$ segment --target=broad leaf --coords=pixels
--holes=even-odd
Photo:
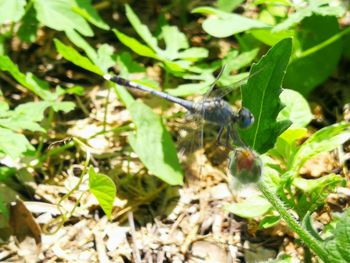
[[[176,149],[170,135],[164,126],[161,118],[145,105],[139,102],[133,102],[128,107],[136,127],[136,134],[130,134],[129,139],[131,146],[148,169],[152,173],[164,181],[171,185],[182,185],[183,181],[183,177],[182,170],[177,157]]]
[[[20,27],[17,33],[21,40],[28,43],[31,43],[35,41],[36,37],[37,30],[39,25],[39,21],[37,19],[35,10],[32,6],[26,13],[23,18],[21,22],[22,22]]]
[[[103,75],[104,74],[102,70],[98,67],[93,64],[89,59],[81,55],[73,48],[65,45],[60,41],[58,39],[54,39],[54,42],[58,52],[66,59],[74,64],[83,68],[87,70],[95,73],[99,75]]]
[[[276,216],[272,215],[273,216],[269,215],[271,216],[266,216],[261,220],[259,224],[259,228],[264,229],[272,227],[279,223],[281,219],[280,216]]]
[[[105,23],[99,15],[96,10],[91,3],[92,0],[75,0],[77,6],[72,7],[72,10],[79,14],[91,23],[98,27],[102,29],[108,30],[109,28],[108,24]]]
[[[93,36],[93,32],[88,24],[82,16],[72,10],[73,2],[69,0],[52,0],[48,1],[44,0],[34,0],[34,6],[37,12],[37,17],[40,22],[46,26],[59,31],[76,30],[83,35],[88,36]]]
[[[255,121],[252,127],[246,130],[239,130],[240,134],[246,144],[261,154],[272,148],[278,136],[290,126],[290,121],[277,121],[277,117],[283,106],[280,101],[279,96],[282,90],[281,85],[291,52],[292,42],[290,38],[281,41],[269,50],[267,54],[256,64],[252,66],[250,77],[246,85],[241,88],[242,92],[242,98],[243,106],[249,109],[255,117]]]
[[[0,70],[9,72],[12,76],[15,79],[23,86],[25,87],[38,96],[45,100],[57,100],[56,96],[48,90],[48,86],[46,82],[40,81],[36,78],[30,73],[26,75],[20,72],[16,64],[13,63],[11,59],[7,56],[0,56]]]
[[[19,21],[24,14],[25,13],[25,9],[26,1],[24,0],[0,0],[0,24],[7,23],[15,22]]]
[[[301,94],[295,91],[287,89],[284,89],[280,95],[280,98],[285,107],[282,109],[277,118],[278,121],[286,120],[290,120],[293,124],[289,128],[300,128],[304,127],[309,124],[309,123],[313,118],[308,102],[305,99]]]
[[[327,79],[334,71],[337,66],[341,56],[342,50],[342,41],[337,41],[309,55],[298,58],[298,56],[294,57],[289,66],[284,81],[284,87],[295,90],[306,96],[316,87]],[[301,54],[306,50],[310,49],[328,39],[339,32],[339,25],[337,19],[333,17],[312,16],[304,20],[301,25],[295,40],[299,43],[296,45],[300,48],[296,52],[296,54]],[[311,35],[310,32],[314,32]]]
[[[253,219],[263,215],[272,208],[272,206],[264,197],[258,196],[253,196],[255,197],[251,197],[243,202],[230,204],[225,206],[225,210],[229,211],[230,212],[243,218]]]
[[[293,161],[292,165],[292,169],[296,174],[306,161],[319,154],[323,152],[330,151],[334,149],[342,144],[346,141],[350,139],[350,123],[340,123],[328,126],[320,130],[315,133],[306,141],[303,144],[295,155]]]
[[[43,102],[32,102],[21,104],[17,107],[16,107],[14,111],[9,111],[8,118],[0,118],[0,126],[16,131],[24,130],[37,131],[46,132],[37,122],[41,121],[44,117],[44,111],[50,106],[50,102],[41,101]]]
[[[303,128],[289,128],[280,135],[277,139],[273,149],[272,149],[268,152],[273,156],[280,159],[281,160],[287,165],[287,168],[289,168],[293,159],[295,153],[297,152],[298,148],[298,147],[297,141],[307,136],[307,129]]]
[[[139,55],[158,59],[158,57],[154,51],[145,45],[144,45],[134,38],[128,36],[122,33],[116,29],[113,29],[113,31],[116,35],[119,40],[126,46]]]
[[[116,193],[116,187],[112,179],[106,175],[100,173],[96,173],[92,167],[90,167],[89,172],[89,191],[95,196],[99,203],[101,207],[109,219],[111,219],[111,214]]]
[[[65,32],[70,41],[76,45],[78,47],[85,51],[86,55],[88,56],[90,60],[95,61],[96,57],[97,59],[97,54],[94,48],[92,48],[88,42],[78,33],[74,30],[69,30]]]
[[[199,7],[192,10],[192,14],[193,13],[216,14],[216,17],[210,17],[205,20],[202,26],[204,30],[209,34],[215,37],[221,38],[226,37],[242,32],[252,29],[259,28],[266,28],[270,26],[257,20],[250,19],[240,15],[228,13],[209,7]]]
[[[348,208],[343,214],[340,220],[336,223],[336,227],[333,232],[334,236],[330,239],[329,239],[324,242],[324,246],[327,251],[332,257],[332,262],[341,263],[350,261],[349,251],[350,247],[350,211]]]
[[[13,159],[16,159],[22,156],[25,152],[30,151],[34,151],[35,149],[34,148],[29,142],[23,134],[20,134],[12,131],[8,129],[2,128],[0,126],[0,156],[9,156]]]
[[[129,21],[132,25],[135,30],[144,41],[150,47],[157,53],[161,53],[161,51],[158,46],[157,40],[151,33],[146,25],[142,24],[138,17],[137,16],[130,7],[129,5],[125,5],[125,7],[126,15]]]
[[[299,23],[305,18],[310,16],[314,14],[325,16],[335,16],[340,17],[344,15],[345,9],[339,5],[340,6],[330,6],[330,1],[328,0],[310,0],[308,6],[304,6],[298,9],[295,13],[291,15],[285,20],[284,21],[273,28],[273,31],[278,32],[276,31],[281,31],[286,30],[295,25]]]
[[[324,188],[328,187],[331,185],[335,185],[335,186],[341,183],[344,179],[338,175],[334,174],[328,174],[330,175],[323,176],[319,178],[315,179],[306,179],[299,177],[295,178],[293,181],[293,185],[297,187],[299,189],[306,193],[310,193],[319,192],[324,190]]]
[[[239,5],[245,0],[218,0],[217,3],[218,8],[222,11],[230,12],[234,10],[235,8],[239,7]]]

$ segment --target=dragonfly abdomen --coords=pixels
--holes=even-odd
[[[192,112],[194,111],[194,103],[191,101],[186,100],[173,96],[161,91],[155,90],[141,84],[135,83],[120,77],[116,75],[111,76],[113,75],[106,74],[105,76],[104,74],[104,78],[129,89],[134,89],[139,90],[150,93],[157,96],[180,105],[189,111]]]

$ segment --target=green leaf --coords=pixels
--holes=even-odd
[[[92,0],[73,0],[76,2],[77,6],[72,7],[72,10],[79,14],[91,23],[98,27],[102,29],[108,30],[109,28],[108,24],[106,24],[98,14],[96,10],[91,3]]]
[[[340,17],[344,15],[345,11],[344,7],[338,6],[329,6],[330,1],[328,0],[311,0],[308,6],[300,8],[293,14],[291,15],[285,20],[284,21],[273,28],[273,31],[278,32],[276,31],[281,31],[286,30],[291,27],[299,23],[304,19],[311,16],[311,15],[316,14],[324,16],[335,16]]]
[[[52,0],[48,1],[44,0],[34,0],[34,6],[37,12],[37,17],[40,22],[46,26],[59,31],[76,30],[83,35],[88,36],[93,36],[93,32],[88,24],[83,17],[78,14],[71,9],[74,7],[74,2],[67,0]]]
[[[260,61],[252,67],[247,84],[241,88],[242,94],[242,102],[243,106],[249,109],[255,117],[255,121],[252,127],[246,130],[239,131],[241,137],[247,145],[261,154],[272,148],[278,136],[291,125],[289,121],[277,121],[277,117],[280,111],[283,107],[279,99],[281,91],[281,83],[291,54],[292,42],[290,38],[281,41],[271,48],[266,55],[262,57]]]
[[[210,87],[215,80],[215,78],[212,74],[208,74],[206,71],[205,73],[197,75],[185,75],[181,78],[188,80],[198,80],[202,81],[198,83],[194,83],[182,84],[175,88],[164,90],[169,94],[175,96],[187,96],[195,94],[205,94],[210,88]]]
[[[0,156],[2,155],[9,156],[13,159],[16,159],[23,156],[24,153],[28,151],[34,151],[35,149],[29,142],[23,134],[19,134],[12,131],[8,129],[2,128],[0,126]]]
[[[129,141],[132,147],[141,160],[151,173],[152,173],[164,181],[171,185],[182,185],[183,181],[183,177],[182,170],[177,157],[176,149],[170,135],[164,126],[160,117],[153,112],[149,107],[139,102],[133,102],[128,107],[128,109],[136,126],[136,134],[129,134]]]
[[[250,30],[256,28],[268,28],[268,25],[259,21],[244,17],[240,15],[224,12],[214,8],[208,7],[199,7],[192,10],[192,13],[196,13],[215,14],[216,18],[211,16],[205,20],[202,26],[205,32],[215,37],[222,38],[226,37],[242,32]]]
[[[0,126],[17,131],[24,130],[37,131],[46,132],[37,122],[43,120],[44,116],[44,111],[50,106],[50,102],[41,101],[43,102],[32,102],[21,104],[17,107],[16,107],[14,111],[10,111],[10,116],[7,118],[0,118]]]
[[[59,101],[55,102],[50,102],[50,105],[55,112],[62,111],[65,113],[67,113],[71,111],[75,108],[75,104],[73,102],[63,101]]]
[[[330,151],[341,145],[346,141],[350,139],[350,123],[341,123],[328,126],[320,130],[315,133],[306,141],[303,144],[295,155],[293,161],[292,165],[292,169],[296,174],[306,161],[323,152]]]
[[[190,61],[195,61],[199,59],[208,57],[208,53],[209,53],[207,49],[198,47],[193,47],[177,53],[177,58],[181,59],[192,60]]]
[[[25,13],[25,9],[26,1],[24,0],[0,0],[0,24],[15,22],[19,21],[24,14]]]
[[[74,30],[68,30],[67,29],[66,34],[70,41],[76,45],[78,47],[85,51],[86,54],[90,60],[95,61],[97,54],[94,48],[92,48],[88,42],[78,33]]]
[[[244,2],[244,0],[218,0],[217,3],[218,8],[222,11],[229,12],[230,12],[237,8],[240,4]]]
[[[109,219],[111,219],[111,214],[116,193],[116,187],[112,179],[110,178],[106,175],[100,173],[96,173],[93,168],[94,167],[90,167],[89,172],[89,190],[96,198],[101,206],[101,207]]]
[[[96,66],[87,58],[78,53],[74,48],[64,45],[62,42],[57,39],[53,39],[58,52],[66,59],[74,64],[83,68],[87,70],[95,73],[102,76],[104,74],[102,70],[98,67]]]
[[[350,248],[349,249],[350,241],[350,211],[348,208],[342,215],[338,222],[336,222],[336,227],[333,231],[333,237],[328,239],[324,241],[324,247],[327,251],[332,257],[332,262],[341,263],[350,261],[350,257],[348,252]]]
[[[179,50],[188,48],[189,46],[188,42],[186,38],[185,34],[179,31],[177,27],[173,26],[163,26],[162,30],[162,34],[166,45],[166,48],[164,52],[164,57],[165,57],[170,60],[173,60],[177,58],[178,52]]]
[[[313,193],[322,191],[326,191],[324,189],[331,186],[333,191],[334,187],[339,185],[340,183],[344,181],[344,179],[338,175],[334,174],[330,174],[314,179],[305,179],[300,177],[296,177],[293,181],[293,185],[297,187],[299,189],[306,193]]]
[[[346,262],[350,262],[350,253],[349,255],[350,247],[350,215],[349,208],[344,214],[336,226],[335,238],[336,242],[336,247],[339,252],[339,253],[345,261]]]
[[[40,81],[36,78],[30,73],[26,75],[20,72],[16,64],[13,63],[11,59],[7,56],[0,56],[0,70],[9,72],[12,76],[13,78],[17,80],[20,84],[28,89],[38,96],[45,100],[55,100],[56,98],[53,93],[52,93],[48,90],[48,86],[45,82],[41,81]]]
[[[271,216],[266,216],[261,220],[259,224],[259,228],[264,229],[266,229],[274,226],[280,222],[280,216],[269,215]]]
[[[264,198],[260,196],[253,196],[255,197],[250,197],[250,198],[241,203],[237,203],[231,204],[225,206],[225,210],[229,211],[230,212],[243,218],[253,219],[263,215],[267,212],[272,208],[272,205]]]
[[[17,34],[21,40],[25,42],[30,43],[34,42],[36,39],[36,34],[38,29],[39,23],[37,19],[36,18],[36,14],[35,10],[32,6],[26,13],[23,18],[21,22],[22,22]]]
[[[127,52],[121,52],[117,57],[117,64],[121,67],[120,72],[121,70],[121,75],[126,75],[130,73],[136,73],[145,72],[145,69],[137,63],[132,60],[132,56]]]
[[[269,151],[270,154],[286,163],[287,167],[288,168],[289,168],[293,159],[294,155],[297,151],[298,150],[298,146],[297,141],[303,138],[307,135],[307,129],[303,128],[289,128],[280,135],[277,139],[274,148]]]
[[[289,128],[300,128],[304,127],[309,124],[309,123],[313,118],[310,108],[307,101],[305,99],[301,94],[295,91],[287,89],[284,89],[280,95],[280,99],[285,106],[280,112],[277,118],[278,121],[289,120],[293,123]]]
[[[113,29],[113,31],[116,35],[119,40],[126,46],[136,53],[137,54],[141,56],[149,57],[153,58],[158,59],[157,55],[155,54],[153,50],[146,46],[142,44],[134,38],[128,36],[122,33],[116,29]]]
[[[295,33],[296,32],[291,30],[287,31],[283,31],[277,32],[272,31],[269,29],[252,29],[250,32],[252,36],[263,43],[267,45],[272,46],[276,44],[283,39],[290,37],[294,37]]]
[[[42,80],[41,80],[34,75],[32,73],[28,72],[25,77],[26,85],[27,88],[44,100],[48,101],[52,101],[57,100],[57,98],[54,93],[51,92],[48,83]]]
[[[103,70],[103,72],[108,73],[108,69],[115,65],[115,62],[113,58],[112,57],[114,53],[113,47],[109,45],[105,44],[104,44],[100,46],[97,51],[97,56],[94,62],[99,68]]]
[[[299,58],[295,57],[291,62],[288,68],[284,81],[284,87],[298,91],[305,96],[309,94],[312,90],[327,79],[334,71],[337,66],[341,56],[342,50],[342,41],[337,41],[320,50],[307,56]],[[301,25],[297,35],[298,46],[300,47],[297,53],[302,53],[303,50],[307,50],[321,43],[339,32],[339,25],[335,17],[312,16],[312,17],[305,19]]]
[[[129,21],[132,25],[135,30],[148,46],[152,48],[157,54],[161,52],[161,51],[158,46],[157,40],[151,33],[146,25],[142,24],[138,17],[137,16],[133,11],[129,5],[125,5],[125,7],[126,15]]]

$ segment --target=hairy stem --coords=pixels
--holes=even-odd
[[[316,255],[325,262],[331,262],[327,253],[320,242],[315,239],[311,234],[301,227],[300,223],[290,214],[285,206],[275,193],[271,191],[269,187],[262,180],[257,184],[260,190],[267,199],[279,213],[282,218],[294,232],[298,234],[298,235],[309,248],[311,248]]]

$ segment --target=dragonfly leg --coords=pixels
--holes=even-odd
[[[221,145],[221,139],[225,126],[221,126],[219,132],[218,133],[217,140],[216,141],[218,145]]]
[[[236,129],[232,126],[228,126],[228,132],[231,138],[237,146],[244,147],[246,147],[246,145],[242,140],[239,135]]]
[[[229,126],[227,126],[227,130],[225,138],[225,145],[227,148],[231,148],[230,142],[229,142],[231,130],[231,127]]]

